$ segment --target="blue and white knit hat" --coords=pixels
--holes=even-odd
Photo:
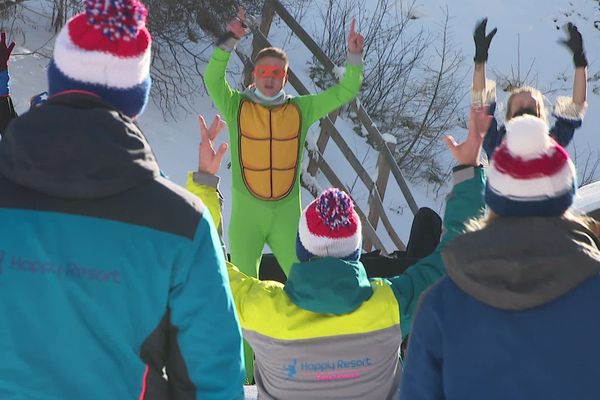
[[[85,13],[80,13],[69,20],[56,39],[53,56],[48,69],[49,96],[66,91],[85,91],[94,93],[113,105],[125,114],[132,117],[139,115],[143,110],[147,102],[150,89],[151,37],[145,26],[147,10],[139,0],[85,0]]]
[[[486,189],[486,202],[493,212],[501,216],[519,217],[536,216],[560,216],[572,205],[577,185],[576,170],[565,149],[555,142],[548,134],[548,127],[542,119],[529,115],[525,115],[511,119],[506,125],[507,132],[504,140],[493,156],[488,172],[488,179]]]
[[[307,206],[300,217],[297,241],[297,256],[300,261],[304,262],[317,257],[333,257],[348,260],[358,260],[360,256],[360,251],[362,240],[360,219],[354,208],[352,199],[344,192],[335,188],[329,188]]]

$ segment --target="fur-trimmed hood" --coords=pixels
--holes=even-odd
[[[449,278],[466,293],[483,302],[494,307],[507,310],[522,310],[545,304],[569,292],[591,277],[597,276],[600,271],[600,241],[593,232],[581,223],[561,218],[500,218],[492,222],[485,229],[467,233],[455,239],[443,252],[443,257]]]

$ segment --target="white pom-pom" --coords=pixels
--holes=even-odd
[[[529,159],[538,157],[546,153],[552,146],[552,142],[548,130],[547,124],[541,119],[531,115],[523,115],[512,119],[506,123],[506,144],[510,153],[521,158]]]

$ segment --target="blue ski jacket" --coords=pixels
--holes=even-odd
[[[12,121],[0,144],[0,367],[0,398],[45,400],[86,399],[241,399],[244,374],[241,349],[241,337],[219,239],[210,215],[196,197],[160,176],[160,171],[148,143],[135,123],[96,96],[79,93],[60,94]],[[162,379],[165,367],[169,380]]]

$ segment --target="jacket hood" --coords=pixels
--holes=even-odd
[[[53,196],[76,199],[89,199],[105,197],[119,193],[160,175],[159,168],[149,145],[139,128],[132,120],[98,97],[81,93],[69,93],[53,97],[44,104],[29,111],[11,122],[0,143],[0,173],[20,185]]]
[[[543,305],[571,291],[582,283],[600,272],[600,242],[594,233],[581,223],[554,217],[536,218],[499,218],[480,231],[466,233],[452,241],[442,254],[448,276],[458,286],[469,295],[493,307],[508,310],[520,310]]]
[[[362,263],[358,261],[346,261],[336,258],[326,257],[296,264],[292,266],[284,289],[292,301],[299,307],[316,313],[341,315],[349,313],[357,309],[365,301],[371,297],[373,290]]]

